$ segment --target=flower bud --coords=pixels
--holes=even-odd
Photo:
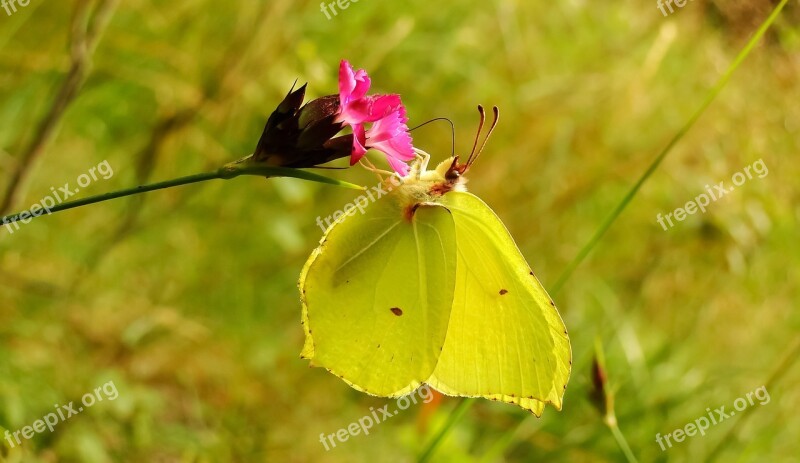
[[[336,120],[339,113],[339,104],[338,97],[334,95],[321,97],[302,106],[307,84],[296,90],[291,90],[270,116],[252,158],[252,162],[263,163],[274,166],[300,168],[317,166],[336,159],[349,156],[351,152],[352,136],[348,135],[334,139],[335,135],[341,131],[344,125]]]

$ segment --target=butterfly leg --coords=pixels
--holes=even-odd
[[[415,153],[416,155],[416,159],[420,161],[420,167],[421,165],[420,172],[421,172],[426,170],[430,160],[430,154],[420,149],[414,148]]]
[[[364,168],[375,173],[378,178],[380,182],[384,182],[386,180],[381,176],[384,175],[390,176],[394,174],[389,171],[379,169],[373,164],[364,156],[359,162]]]
[[[412,173],[415,177],[418,181],[420,178],[422,173],[427,170],[428,165],[430,160],[430,154],[420,149],[414,148],[414,151],[416,155],[417,167],[412,169]]]

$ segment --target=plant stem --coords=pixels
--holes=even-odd
[[[629,463],[638,463],[638,461],[631,450],[626,439],[621,431],[618,426],[616,419],[611,420],[605,420],[620,448],[625,455]]]
[[[475,399],[462,399],[460,403],[451,411],[447,421],[437,434],[427,446],[418,459],[418,463],[427,463],[440,443],[450,430],[460,419],[475,401]]]
[[[363,187],[297,169],[256,165],[249,165],[245,163],[230,163],[215,171],[191,175],[169,180],[106,193],[63,203],[47,209],[37,209],[36,215],[30,210],[2,217],[1,224],[8,224],[23,220],[29,220],[45,213],[49,214],[123,197],[164,189],[218,179],[228,180],[243,175],[250,175],[268,177],[290,177],[362,190]]]
[[[130,196],[156,190],[163,189],[221,178],[218,171],[216,172],[202,173],[156,183],[124,189],[108,193],[101,194],[63,203],[43,211],[39,211],[41,216],[45,212],[49,214],[123,197]],[[26,219],[34,214],[29,211],[25,211],[1,218],[3,223],[12,223]],[[20,216],[26,214],[24,218]]]
[[[556,283],[558,287],[562,286],[594,248],[629,204],[644,184],[660,165],[673,148],[694,125],[727,84],[735,72],[773,23],[789,0],[783,0],[775,8],[771,14],[761,25],[758,30],[736,57],[708,94],[700,105],[681,128],[670,140],[633,186],[604,221],[591,238],[568,265],[566,270]]]

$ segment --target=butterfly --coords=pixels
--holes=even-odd
[[[571,368],[571,350],[567,331],[554,303],[533,272],[502,222],[482,199],[466,191],[464,175],[480,155],[500,116],[495,106],[494,121],[480,149],[476,150],[485,120],[485,111],[480,106],[481,122],[472,151],[464,164],[455,155],[428,171],[429,155],[420,151],[409,172],[388,194],[364,208],[364,214],[343,214],[329,227],[305,264],[298,283],[303,308],[302,321],[306,337],[301,356],[336,375],[359,391],[382,397],[400,397],[425,384],[446,395],[483,398],[515,404],[540,416],[547,402],[560,411]]]

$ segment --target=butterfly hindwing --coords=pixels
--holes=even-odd
[[[364,214],[345,215],[330,227],[306,264],[300,279],[306,343],[301,356],[311,359],[313,365],[324,367],[361,391],[380,396],[397,396],[410,392],[432,375],[446,336],[455,283],[456,249],[455,227],[451,213],[440,205],[422,205],[408,218],[394,200],[390,197],[367,206]]]
[[[443,196],[440,202],[451,211],[455,222],[457,246],[457,276],[453,303],[444,347],[433,375],[426,383],[448,395],[488,398],[514,404],[540,415],[546,402],[560,409],[571,366],[571,350],[565,326],[548,294],[536,278],[504,225],[485,203],[470,193],[454,191]]]

